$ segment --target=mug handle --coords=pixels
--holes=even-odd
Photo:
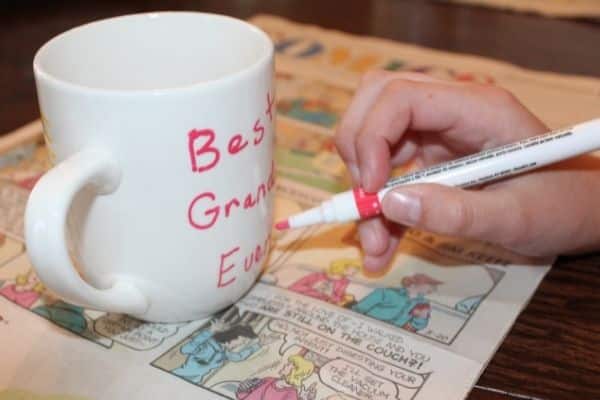
[[[66,223],[69,210],[76,194],[85,187],[91,186],[98,195],[105,195],[113,192],[118,187],[120,180],[120,169],[114,159],[108,152],[98,148],[89,148],[76,153],[48,171],[37,183],[31,193],[27,203],[25,215],[25,238],[28,255],[41,281],[49,288],[68,301],[88,308],[105,311],[138,315],[144,314],[149,306],[148,299],[132,284],[121,279],[115,280],[110,288],[98,289],[85,282],[76,270],[70,257],[66,242]]]

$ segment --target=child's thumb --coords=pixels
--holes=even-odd
[[[525,232],[525,226],[521,217],[523,213],[516,196],[508,190],[504,189],[490,190],[464,190],[459,188],[433,184],[415,184],[397,188],[387,193],[383,199],[382,206],[383,213],[387,219],[403,225],[414,227],[435,233],[479,239],[502,244],[509,244],[522,239]]]

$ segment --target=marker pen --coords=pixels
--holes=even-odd
[[[491,149],[394,178],[388,181],[381,190],[375,193],[366,193],[360,188],[337,194],[317,207],[304,211],[276,224],[276,229],[282,230],[323,223],[345,222],[368,218],[381,214],[381,203],[387,192],[401,185],[423,183],[433,183],[465,188],[496,180],[541,167],[599,149],[600,149],[600,118],[587,122]]]

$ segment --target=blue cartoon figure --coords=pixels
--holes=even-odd
[[[187,356],[186,361],[179,367],[171,371],[176,375],[189,381],[198,384],[211,372],[223,366],[227,361],[238,362],[245,360],[260,349],[261,345],[256,334],[250,326],[240,324],[221,331],[215,327],[220,323],[213,323],[210,329],[203,329],[193,336],[190,341],[181,347],[180,352]]]
[[[85,317],[83,307],[78,306],[67,303],[61,300],[57,300],[54,303],[37,306],[31,311],[47,319],[72,332],[82,335],[85,333],[88,327],[88,323]]]
[[[422,330],[428,325],[431,311],[431,306],[425,295],[433,293],[442,282],[436,280],[425,274],[418,273],[411,276],[407,276],[402,279],[400,288],[379,288],[375,289],[368,295],[352,306],[352,310],[371,317],[381,321],[389,323],[410,331],[415,332]]]
[[[327,102],[317,100],[301,98],[296,98],[291,100],[283,100],[279,102],[277,108],[282,115],[302,121],[326,127],[333,127],[338,120],[338,115]]]

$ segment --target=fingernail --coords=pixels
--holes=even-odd
[[[390,265],[391,267],[390,261],[385,258],[381,257],[375,257],[366,255],[363,260],[363,274],[368,277],[373,278],[378,278],[386,275],[389,270]]]
[[[371,255],[375,256],[379,255],[385,251],[387,243],[382,239],[375,226],[370,224],[361,226],[359,230],[359,234],[362,246],[365,253]]]
[[[368,168],[364,168],[360,177],[361,178],[360,183],[361,183],[361,187],[366,191],[371,191],[370,183],[372,181],[370,172]]]
[[[376,253],[374,249],[377,245],[374,229],[370,226],[361,227],[359,231],[360,240],[365,253],[370,254]]]
[[[379,257],[372,256],[367,254],[364,258],[363,263],[364,268],[368,271],[372,273],[378,272],[379,270],[383,268],[382,262],[381,261]]]
[[[386,217],[398,223],[409,226],[414,226],[419,220],[421,216],[421,201],[419,197],[413,193],[408,192],[394,191],[390,192],[384,197],[382,205],[383,212]]]

